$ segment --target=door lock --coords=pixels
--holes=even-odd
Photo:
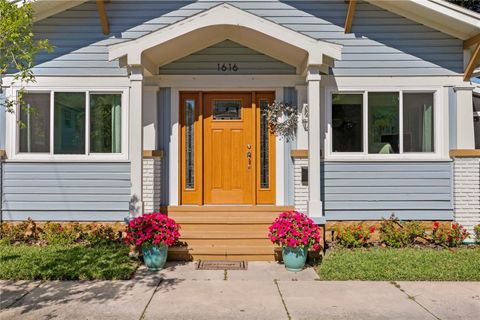
[[[251,157],[252,155],[250,151],[247,152],[248,165],[248,169],[252,168],[251,167]]]

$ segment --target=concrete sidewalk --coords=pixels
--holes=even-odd
[[[288,273],[281,264],[273,263],[251,262],[247,271],[213,271],[195,270],[195,263],[170,264],[161,272],[151,273],[141,268],[132,281],[40,282],[17,282],[1,281],[1,304],[0,319],[164,319],[410,319],[478,319],[480,314],[480,283],[450,282],[365,282],[358,281],[332,282],[319,281],[312,267],[299,273]]]

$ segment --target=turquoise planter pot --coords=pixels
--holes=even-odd
[[[291,247],[283,247],[282,252],[283,259],[286,269],[293,272],[298,272],[302,270],[306,262],[308,251],[306,247],[305,248],[299,247],[295,248]]]
[[[167,260],[168,246],[162,245],[159,246],[154,245],[150,246],[146,246],[142,247],[143,258],[145,264],[150,271],[157,271],[163,268]]]

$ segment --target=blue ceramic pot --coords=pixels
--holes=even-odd
[[[307,247],[297,247],[295,248],[286,246],[288,247],[283,247],[282,252],[283,259],[286,269],[293,272],[298,272],[302,270],[306,262],[308,252]]]
[[[147,246],[142,246],[142,250],[144,262],[147,267],[150,271],[156,271],[162,269],[166,263],[168,250],[168,246],[164,245],[151,245]]]

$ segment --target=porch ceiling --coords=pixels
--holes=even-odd
[[[228,39],[270,56],[291,65],[297,67],[297,73],[303,73],[307,66],[333,66],[334,60],[341,58],[341,46],[327,42],[314,39],[242,10],[228,4],[222,4],[213,8],[160,30],[135,40],[111,46],[109,50],[109,60],[124,58],[127,65],[142,65],[153,74],[157,74],[158,67],[183,57],[224,40]]]

